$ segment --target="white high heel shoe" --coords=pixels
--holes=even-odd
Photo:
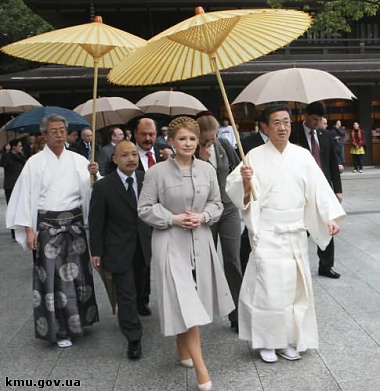
[[[201,391],[212,391],[212,382],[210,381],[207,382],[202,384],[198,384],[198,390]]]
[[[186,368],[193,368],[193,360],[190,358],[186,359],[180,360],[181,365]]]

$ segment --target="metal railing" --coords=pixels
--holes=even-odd
[[[325,38],[313,39],[306,37],[302,37],[281,49],[278,50],[274,53],[285,55],[311,54],[316,55],[316,54],[327,55],[352,55],[371,56],[375,55],[380,56],[380,38],[365,39],[355,38]]]

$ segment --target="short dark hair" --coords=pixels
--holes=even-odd
[[[280,104],[274,104],[266,107],[262,112],[259,118],[260,122],[262,122],[268,125],[269,123],[269,118],[273,112],[284,111],[288,112],[289,116],[291,116],[291,112],[289,108],[287,106]]]
[[[11,147],[12,148],[17,146],[21,141],[22,144],[22,140],[18,138],[14,139],[12,139],[9,143]]]
[[[326,113],[326,108],[324,103],[319,101],[315,101],[317,102],[313,102],[307,105],[305,110],[308,115],[313,115],[324,116]]]

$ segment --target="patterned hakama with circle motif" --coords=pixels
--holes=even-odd
[[[54,342],[58,339],[83,335],[83,326],[88,326],[98,321],[98,310],[95,297],[91,263],[90,262],[86,235],[83,225],[83,219],[81,209],[77,208],[70,211],[61,212],[53,211],[38,211],[38,248],[34,257],[33,282],[33,300],[35,329],[36,337]]]

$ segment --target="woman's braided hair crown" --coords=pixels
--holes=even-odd
[[[177,130],[183,127],[188,129],[194,132],[199,138],[199,131],[200,133],[199,125],[196,120],[190,117],[186,116],[180,116],[175,118],[169,123],[168,128],[169,137],[174,138],[175,134]]]

